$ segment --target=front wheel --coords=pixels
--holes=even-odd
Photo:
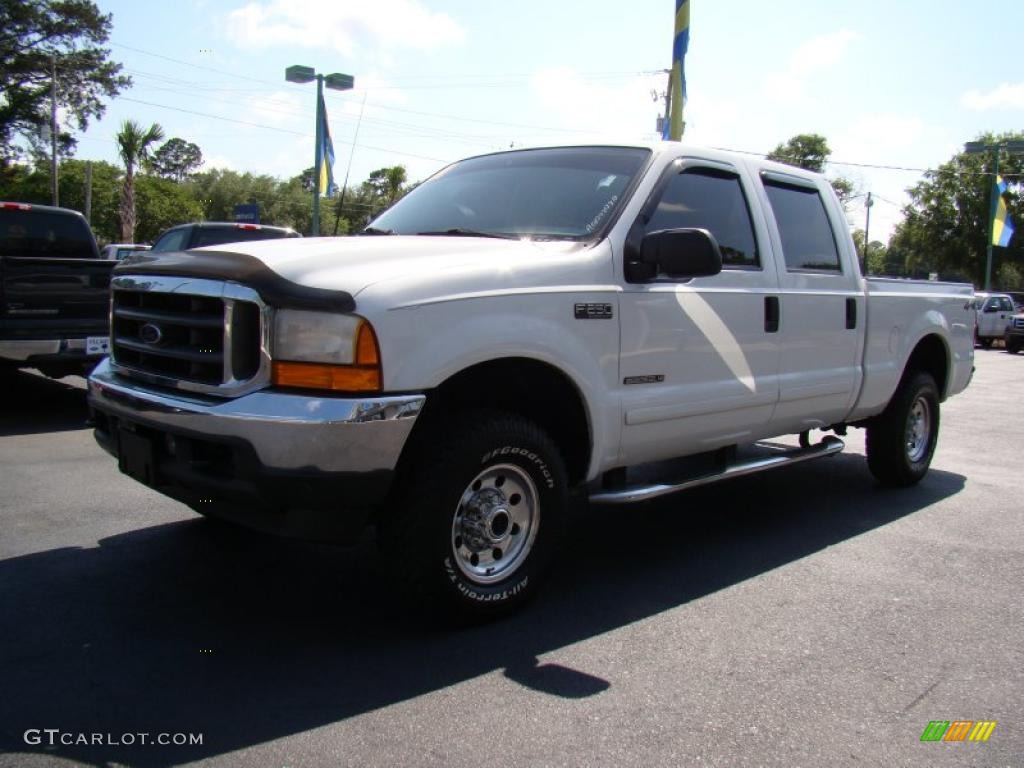
[[[1007,353],[1014,355],[1018,353],[1021,347],[1021,342],[1018,341],[1009,337],[1005,338],[1005,348]]]
[[[938,389],[932,376],[922,371],[911,374],[905,379],[885,410],[868,425],[866,445],[869,469],[882,484],[896,487],[913,485],[920,481],[928,471],[937,441],[940,418]]]
[[[381,525],[386,567],[391,566],[404,587],[430,604],[476,620],[493,618],[515,609],[537,589],[562,534],[568,499],[566,472],[558,448],[541,428],[520,416],[479,410],[462,416],[423,439],[388,519]]]

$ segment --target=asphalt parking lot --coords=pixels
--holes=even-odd
[[[388,597],[386,571],[371,542],[348,551],[274,539],[201,520],[184,507],[124,478],[86,430],[82,380],[49,381],[26,372],[4,381],[0,420],[0,765],[95,764],[269,766],[697,766],[1018,766],[1024,763],[1024,417],[1020,408],[1024,359],[998,350],[978,350],[976,379],[966,393],[945,403],[939,448],[930,475],[916,488],[890,492],[875,486],[863,460],[863,433],[851,430],[845,454],[636,507],[594,510],[579,517],[547,590],[521,614],[491,626],[454,630],[415,623]],[[202,744],[46,744],[45,728],[127,742],[124,734],[202,734]],[[997,721],[988,742],[921,742],[922,732],[932,720]],[[30,728],[43,732],[39,744],[25,743]]]

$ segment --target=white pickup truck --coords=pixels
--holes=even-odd
[[[345,541],[374,524],[393,573],[436,602],[483,618],[509,610],[534,592],[557,549],[571,490],[597,504],[630,504],[713,481],[836,453],[843,443],[831,434],[811,445],[809,431],[865,427],[870,470],[886,485],[911,485],[925,476],[936,445],[941,401],[967,387],[973,372],[972,286],[863,278],[842,210],[826,179],[790,166],[668,142],[654,146],[579,146],[503,152],[457,162],[423,183],[356,237],[248,242],[167,254],[145,254],[117,268],[112,285],[112,354],[89,379],[89,396],[98,442],[118,458],[120,470],[202,512],[288,535]],[[652,462],[691,456],[693,469],[655,481],[636,479]],[[756,442],[786,434],[801,435],[800,447],[760,454]]]

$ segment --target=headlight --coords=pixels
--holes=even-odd
[[[373,328],[365,319],[352,315],[281,309],[276,312],[273,343],[272,381],[279,386],[357,392],[380,392],[382,376],[378,343]]]
[[[358,330],[363,320],[358,316],[283,309],[276,311],[273,345],[273,359],[283,360],[340,364],[351,364],[355,362],[355,348]]]

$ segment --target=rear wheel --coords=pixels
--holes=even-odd
[[[389,519],[381,527],[386,564],[401,581],[403,588],[428,604],[475,620],[490,619],[515,609],[536,590],[553,555],[564,525],[568,497],[565,465],[555,445],[541,428],[520,416],[478,410],[465,415],[422,440]]]
[[[936,447],[940,418],[939,395],[933,376],[923,372],[912,372],[907,375],[884,412],[873,419],[868,426],[866,444],[869,469],[881,483],[891,486],[908,486],[918,483],[928,471]]]

